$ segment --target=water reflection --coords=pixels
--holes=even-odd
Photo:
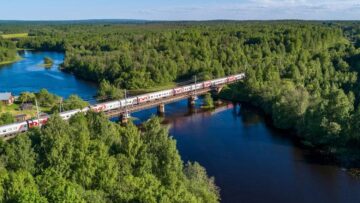
[[[214,176],[217,184],[221,187],[222,202],[290,202],[294,203],[311,202],[360,202],[360,182],[350,176],[343,170],[324,161],[308,160],[313,154],[299,147],[296,141],[290,138],[290,134],[273,129],[267,124],[261,112],[249,105],[228,103],[212,111],[204,111],[199,108],[200,100],[198,104],[196,113],[189,113],[185,100],[172,104],[166,105],[165,124],[171,125],[170,132],[176,140],[179,151],[184,161],[197,161],[205,167],[210,175]],[[132,114],[144,121],[156,112],[156,108]]]

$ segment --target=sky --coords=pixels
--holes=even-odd
[[[263,20],[286,19],[321,20],[360,20],[360,0],[0,0],[0,20],[68,20],[91,19],[134,19],[157,20],[211,20],[220,19],[243,20]]]

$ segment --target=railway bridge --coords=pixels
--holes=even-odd
[[[127,122],[130,113],[150,108],[157,107],[160,114],[164,113],[166,104],[185,99],[188,99],[189,106],[195,105],[195,100],[198,95],[202,95],[211,92],[220,92],[225,85],[231,84],[239,81],[245,78],[245,73],[238,74],[216,79],[204,81],[197,83],[197,82],[183,86],[178,86],[174,88],[140,95],[134,96],[128,98],[95,104],[81,109],[76,109],[63,112],[60,112],[59,116],[65,120],[69,120],[71,117],[80,112],[85,113],[89,111],[104,112],[109,118],[120,117],[122,122]],[[46,124],[51,115],[40,116],[38,112],[38,117],[24,121],[0,126],[0,138],[8,138],[13,136],[18,133],[24,132],[35,127],[40,127]]]
[[[217,85],[201,89],[174,95],[168,97],[164,97],[159,99],[154,100],[143,103],[132,105],[111,110],[103,112],[109,117],[112,118],[116,117],[120,117],[122,123],[126,123],[131,113],[140,111],[151,108],[157,107],[157,111],[160,115],[165,113],[165,105],[171,103],[179,101],[184,99],[188,99],[188,105],[189,107],[193,107],[195,105],[195,101],[197,97],[198,96],[203,95],[210,92],[214,93],[218,93],[221,91],[225,84],[220,85]],[[230,84],[238,81],[230,81],[232,82],[227,82],[226,84]]]

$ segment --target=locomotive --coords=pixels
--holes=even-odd
[[[113,101],[106,102],[93,105],[86,107],[82,109],[76,109],[59,113],[60,117],[65,120],[69,119],[74,115],[81,112],[85,113],[91,110],[97,112],[105,112],[111,110],[128,106],[136,105],[172,96],[206,88],[240,80],[244,78],[246,74],[242,73],[240,74],[234,75],[217,79],[205,81],[200,83],[184,86],[177,87],[172,89],[155,92],[136,96],[124,99]],[[0,126],[0,137],[6,137],[18,133],[24,132],[32,128],[41,126],[46,124],[50,116],[43,116],[43,117],[32,119],[26,121]]]

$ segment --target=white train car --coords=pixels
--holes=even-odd
[[[166,90],[158,92],[159,97],[162,98],[168,97],[173,95],[174,91],[172,90]]]
[[[173,94],[173,90],[163,90],[165,91],[161,91],[147,94],[136,97],[138,98],[138,103],[142,103],[151,101],[170,96],[174,95]]]
[[[28,130],[28,125],[26,121],[22,122],[0,126],[0,137],[5,137],[14,134],[24,132]]]
[[[206,88],[211,86],[212,85],[212,81],[210,80],[203,82],[203,88]]]
[[[212,85],[216,85],[225,84],[227,82],[227,78],[219,78],[221,79],[212,80]]]
[[[204,85],[203,83],[199,83],[195,85],[195,89],[198,90],[199,89],[203,89]]]
[[[81,108],[81,112],[85,113],[89,111],[91,109],[89,105],[88,107],[86,107],[82,109]]]
[[[195,85],[190,85],[183,87],[184,91],[182,92],[189,92],[195,89]]]
[[[237,80],[235,76],[230,76],[227,78],[227,82],[232,82]]]
[[[102,103],[98,104],[95,105],[91,106],[90,105],[90,109],[96,112],[100,112],[105,110],[106,108],[106,103]]]
[[[130,103],[126,100],[124,99],[121,99],[119,102],[121,107],[123,107],[127,105],[126,103]]]
[[[175,95],[176,93],[176,95],[179,94],[180,94],[184,92],[184,88],[182,87],[178,87],[173,89]]]
[[[126,101],[126,105],[134,105],[138,104],[138,98],[136,97],[129,97],[131,98],[127,98]]]
[[[120,100],[119,103],[120,101],[120,107],[123,107],[132,105],[136,105],[138,102],[138,101],[137,97],[131,97],[129,98]]]
[[[138,96],[138,103],[143,103],[149,101],[150,101],[150,97],[149,94],[144,95]]]
[[[206,86],[205,85],[204,83],[199,83],[195,85],[191,85],[175,88],[174,87],[173,94],[179,94],[188,92],[196,90],[202,89]]]
[[[237,79],[235,80],[240,80],[244,78],[245,78],[245,73],[240,74],[235,75],[233,76]]]
[[[105,109],[102,111],[108,111],[113,109],[120,108],[121,104],[120,101],[111,101],[113,102],[109,102],[105,103]]]
[[[120,102],[118,101],[109,101],[111,102],[107,102],[98,104],[91,106],[90,105],[91,110],[95,111],[96,112],[101,112],[110,110],[116,108],[120,107]]]

